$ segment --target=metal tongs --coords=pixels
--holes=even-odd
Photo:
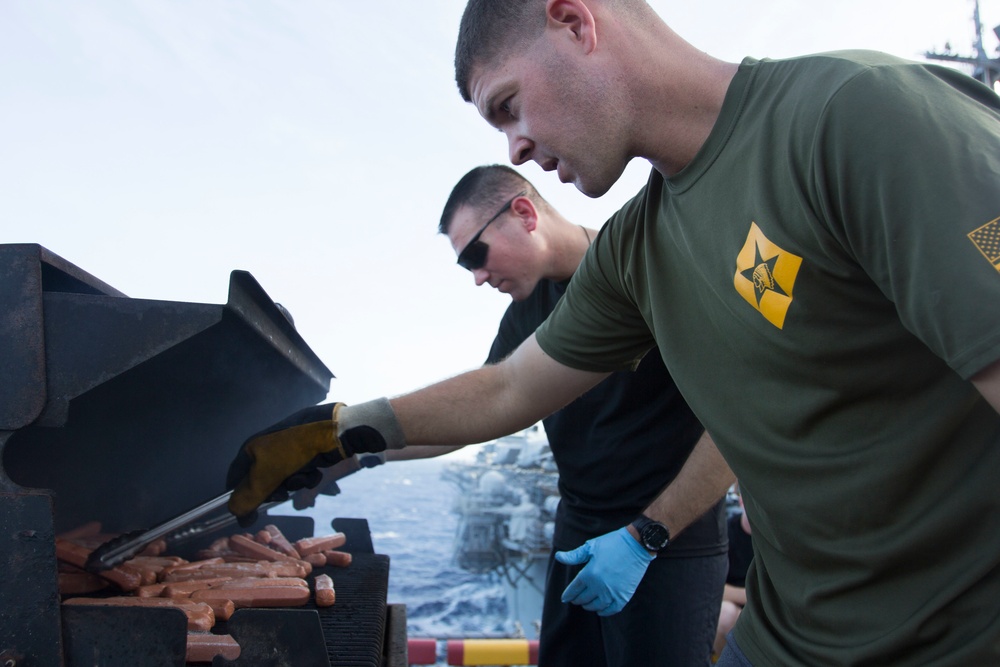
[[[226,504],[233,491],[229,490],[197,507],[168,520],[150,529],[138,530],[123,534],[106,542],[91,552],[85,565],[86,569],[93,572],[100,572],[114,567],[136,556],[151,543],[162,537],[169,543],[183,541],[221,529],[237,521],[236,517],[228,513],[197,524],[192,523]],[[264,502],[258,510],[267,509],[284,501]]]

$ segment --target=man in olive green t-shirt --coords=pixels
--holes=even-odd
[[[633,156],[648,159],[653,167],[647,186],[604,227],[549,321],[504,361],[403,396],[343,408],[332,442],[349,450],[480,442],[531,425],[658,344],[670,372],[740,481],[754,535],[755,561],[747,581],[748,603],[719,663],[725,665],[1000,665],[1000,545],[1000,496],[992,481],[1000,467],[1000,107],[995,93],[959,73],[866,52],[831,54],[781,61],[720,62],[683,41],[641,0],[471,0],[462,21],[455,61],[459,89],[487,121],[506,135],[514,164],[533,160],[590,196],[604,195]],[[676,536],[723,492],[707,483],[667,488],[647,514]],[[580,574],[586,581],[577,604],[629,585],[598,548]],[[266,478],[266,465],[247,476]]]

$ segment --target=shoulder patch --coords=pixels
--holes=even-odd
[[[779,247],[767,239],[755,222],[753,222],[744,245],[737,257],[734,284],[735,289],[748,303],[762,314],[768,321],[779,329],[783,329],[785,318],[793,299],[793,288],[803,259]]]
[[[989,222],[968,234],[968,237],[980,252],[993,266],[998,271],[1000,271],[1000,217]]]

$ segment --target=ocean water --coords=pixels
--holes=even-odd
[[[507,605],[503,590],[494,576],[468,573],[458,568],[453,560],[453,544],[459,516],[451,511],[457,494],[457,486],[441,478],[442,469],[456,458],[452,455],[439,458],[393,463],[361,471],[339,481],[341,492],[338,496],[318,496],[315,507],[302,511],[315,519],[317,535],[327,529],[334,518],[365,518],[368,522],[375,552],[390,556],[388,602],[406,604],[408,637],[439,639],[438,665],[444,665],[445,639],[511,637],[518,636],[515,624],[508,619]],[[282,508],[281,514],[295,512]]]

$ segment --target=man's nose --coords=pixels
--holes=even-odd
[[[530,140],[516,134],[508,133],[509,153],[510,162],[514,165],[522,165],[530,160],[533,150],[534,145]]]
[[[489,272],[482,268],[474,269],[472,272],[475,282],[477,286],[481,286],[488,281]]]

